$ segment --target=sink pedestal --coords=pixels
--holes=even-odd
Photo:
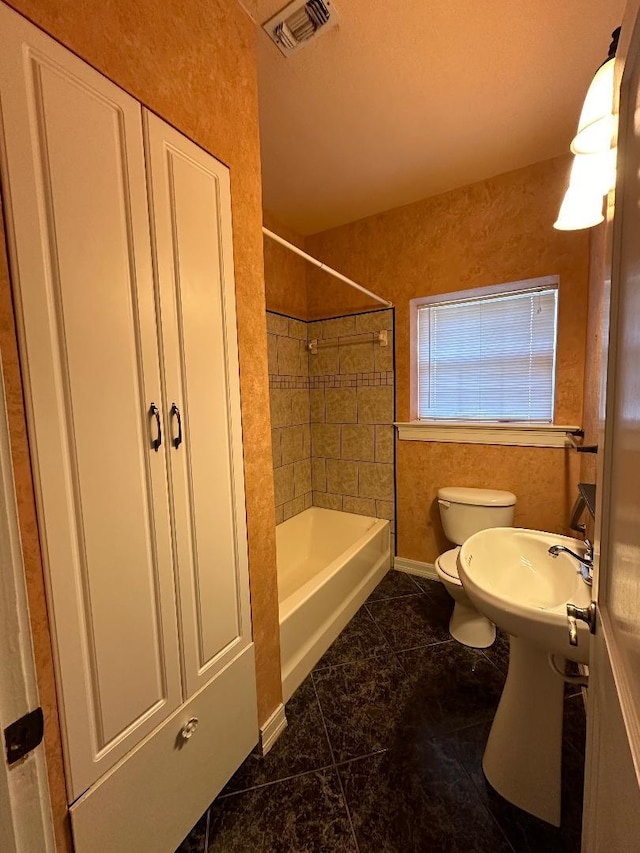
[[[518,807],[556,826],[560,826],[561,808],[561,772],[564,683],[550,668],[547,652],[522,639],[511,636],[508,675],[490,733],[483,759],[483,770],[488,781],[499,794]]]

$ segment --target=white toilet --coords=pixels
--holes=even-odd
[[[445,487],[438,490],[438,504],[443,527],[447,539],[458,546],[441,554],[435,562],[436,572],[455,602],[449,626],[450,635],[463,644],[471,647],[486,648],[494,642],[496,633],[495,625],[475,608],[464,591],[458,573],[457,559],[460,547],[468,537],[484,529],[495,527],[512,527],[517,496],[507,491],[457,487]]]

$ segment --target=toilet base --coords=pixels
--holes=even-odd
[[[459,547],[440,556],[435,565],[437,575],[447,591],[454,601],[454,609],[450,619],[449,628],[450,635],[461,644],[473,648],[486,648],[492,645],[496,636],[496,629],[493,623],[476,609],[467,595],[459,579],[444,571],[440,561],[458,556]]]
[[[462,644],[474,648],[487,648],[494,643],[496,636],[496,629],[493,623],[470,604],[460,601],[456,601],[449,625],[449,631],[452,637]]]

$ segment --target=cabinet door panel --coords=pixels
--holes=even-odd
[[[12,272],[21,322],[22,359],[27,378],[30,433],[39,495],[39,517],[53,618],[70,792],[72,800],[176,708],[181,700],[165,457],[151,448],[153,424],[148,412],[151,400],[161,405],[158,349],[148,227],[140,105],[2,5],[0,15],[3,34],[0,79],[6,167],[3,176],[12,235]]]
[[[153,115],[144,113],[155,238],[156,270],[160,297],[167,406],[176,403],[182,412],[184,442],[169,451],[177,555],[183,663],[188,694],[205,683],[250,642],[249,600],[235,309],[235,292],[232,259],[229,177],[227,168]],[[173,438],[177,435],[177,418],[173,416]]]

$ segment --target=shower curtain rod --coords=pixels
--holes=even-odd
[[[392,307],[393,303],[379,296],[325,264],[321,262],[270,230],[263,226],[262,230],[265,235],[297,254],[320,269],[324,271],[363,293],[387,307]]]

